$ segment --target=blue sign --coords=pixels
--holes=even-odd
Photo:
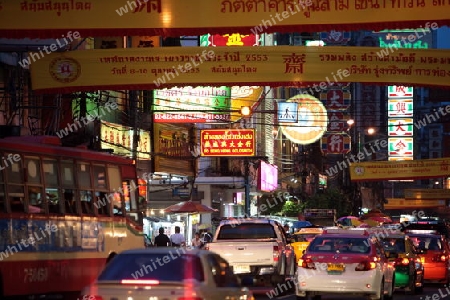
[[[298,119],[298,103],[292,102],[278,102],[278,120],[279,122],[292,123],[296,123]]]

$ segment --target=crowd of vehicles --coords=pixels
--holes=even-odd
[[[448,226],[446,222],[433,218],[426,218],[418,220],[386,225],[370,228],[346,228],[332,227],[326,228],[311,241],[298,260],[296,294],[299,299],[311,299],[315,296],[330,294],[362,295],[372,299],[390,299],[397,290],[406,292],[413,295],[422,293],[424,286],[428,283],[440,283],[446,285],[450,284],[450,252],[448,236]],[[326,280],[327,286],[323,284]]]

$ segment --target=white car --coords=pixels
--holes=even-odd
[[[356,229],[326,229],[312,241],[299,261],[295,279],[296,294],[299,299],[305,298],[309,299],[318,295],[336,294],[345,295],[357,295],[366,296],[370,299],[391,299],[394,291],[394,267],[389,261],[380,242],[367,231]]]
[[[209,251],[196,249],[156,247],[152,248],[131,250],[125,251],[117,255],[108,263],[95,282],[83,289],[80,299],[93,300],[157,300],[161,299],[170,300],[188,299],[193,300],[213,299],[222,300],[228,299],[245,300],[254,300],[253,295],[247,288],[241,287],[228,262],[218,255]]]

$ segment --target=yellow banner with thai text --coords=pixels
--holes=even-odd
[[[86,51],[75,51],[42,55],[36,52],[30,54],[32,83],[33,90],[44,92],[68,92],[107,89],[150,89],[176,86],[238,85],[303,86],[314,83],[313,88],[318,91],[338,82],[359,82],[402,85],[441,86],[450,86],[450,50],[420,49],[402,49],[384,56],[379,53],[386,49],[371,47],[341,47],[267,46],[265,47],[216,47],[212,48],[198,47],[177,47],[114,49],[102,49]]]
[[[430,200],[439,199],[437,200],[446,199],[450,199],[450,189],[405,189],[404,191],[405,199],[423,199]]]
[[[441,177],[450,175],[450,158],[443,158],[439,159],[428,159],[408,161],[399,161],[359,162],[350,164],[350,175],[352,181],[387,180],[404,179],[421,179]]]
[[[199,35],[209,33],[229,33],[239,27],[239,32],[258,34],[265,32],[294,32],[301,26],[303,32],[323,31],[331,29],[338,30],[357,30],[361,29],[378,30],[389,28],[408,28],[431,27],[431,23],[435,23],[439,26],[450,25],[449,14],[450,3],[446,1],[419,0],[415,1],[400,1],[378,0],[374,1],[354,0],[336,0],[332,1],[316,0],[227,0],[223,1],[201,0],[190,1],[180,0],[58,0],[1,0],[0,5],[0,36],[7,38],[20,38],[29,37],[54,38],[70,31],[78,31],[83,38],[91,36],[114,36],[120,31],[123,36],[160,35],[176,36],[187,35]]]
[[[384,205],[384,209],[400,209],[416,207],[420,208],[431,207],[438,207],[447,205],[445,200],[408,200],[401,198],[387,198],[388,203]]]

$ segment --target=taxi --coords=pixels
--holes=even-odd
[[[446,284],[444,285],[450,284],[450,263],[449,259],[450,255],[450,250],[447,242],[444,236],[432,232],[428,233],[422,230],[413,230],[407,233],[407,234],[411,239],[416,247],[422,252],[421,256],[423,260],[424,270],[424,278],[426,282],[441,283]]]
[[[378,234],[386,252],[395,254],[397,257],[392,260],[392,262],[395,268],[394,279],[394,287],[397,289],[401,289],[411,294],[418,294],[423,291],[424,281],[424,268],[419,254],[410,238],[402,232],[389,232],[385,230]]]
[[[299,261],[296,276],[296,296],[310,298],[325,295],[353,295],[364,296],[370,299],[391,299],[394,291],[394,268],[385,252],[384,248],[378,239],[365,229],[358,228],[350,229],[324,229],[321,235],[317,235],[308,247]]]
[[[295,254],[295,257],[299,258],[303,255],[303,251],[305,251],[308,246],[313,239],[318,235],[319,235],[323,232],[323,228],[301,228],[300,230],[293,234],[292,238],[292,242],[291,245],[294,250]]]

